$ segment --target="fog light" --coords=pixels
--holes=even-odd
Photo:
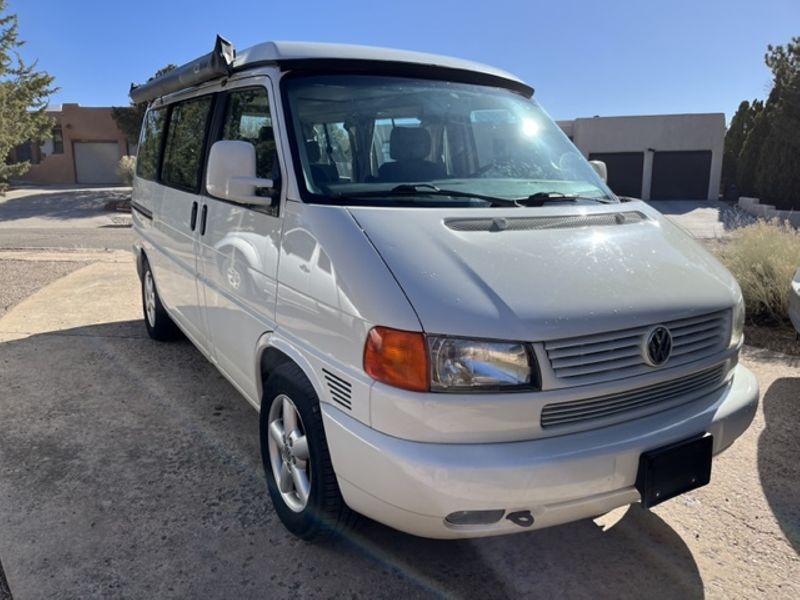
[[[502,508],[498,510],[460,511],[449,514],[445,519],[448,524],[459,526],[464,525],[484,525],[498,522],[503,516],[505,512]]]

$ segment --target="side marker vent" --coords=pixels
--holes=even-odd
[[[334,401],[346,409],[350,410],[352,406],[351,398],[352,384],[346,380],[334,374],[328,370],[323,368],[322,370],[330,393]]]

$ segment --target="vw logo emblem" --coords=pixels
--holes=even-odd
[[[663,365],[670,357],[672,350],[672,337],[670,332],[665,326],[657,326],[650,331],[646,338],[643,350],[644,358],[647,364],[654,367]]]

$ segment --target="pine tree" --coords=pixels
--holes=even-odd
[[[756,185],[762,200],[783,209],[800,209],[800,37],[796,37],[785,46],[769,47],[764,60],[773,72],[773,88],[767,104],[769,123],[769,131],[764,140],[763,147],[758,159],[756,171]]]
[[[726,193],[731,186],[736,184],[737,178],[737,169],[742,147],[752,126],[755,113],[754,107],[746,100],[741,102],[735,114],[732,119],[724,140],[722,176],[722,188]]]
[[[140,131],[142,123],[147,107],[147,103],[134,104],[132,101],[129,107],[112,107],[112,116],[120,130],[125,134],[129,142],[134,143],[138,141]],[[175,69],[177,65],[169,64],[158,70],[148,81],[152,80]]]
[[[6,14],[6,0],[0,0],[0,195],[6,190],[9,178],[19,176],[28,170],[29,162],[11,163],[6,159],[14,147],[27,141],[41,142],[50,137],[54,120],[46,114],[47,100],[56,90],[52,85],[55,78],[44,72],[36,70],[36,62],[28,66],[19,55],[18,50],[24,43],[18,36],[18,23],[17,16],[13,14]]]
[[[769,133],[770,124],[767,113],[762,101],[754,101],[751,105],[751,124],[743,142],[737,163],[736,172],[736,182],[739,194],[746,196],[759,196],[759,191],[756,184],[757,176],[757,169],[764,144]]]

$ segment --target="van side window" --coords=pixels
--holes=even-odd
[[[280,171],[278,167],[276,145],[269,106],[268,95],[264,88],[260,87],[234,91],[229,94],[222,139],[245,141],[253,144],[256,150],[256,173],[257,177],[276,180],[280,178]]]
[[[212,100],[211,95],[189,100],[173,105],[168,126],[160,181],[168,185],[195,192],[199,189],[204,141]]]
[[[164,129],[166,112],[166,109],[151,109],[147,114],[144,121],[136,165],[137,165],[137,175],[142,178],[150,180],[156,180],[158,172],[159,157]]]

